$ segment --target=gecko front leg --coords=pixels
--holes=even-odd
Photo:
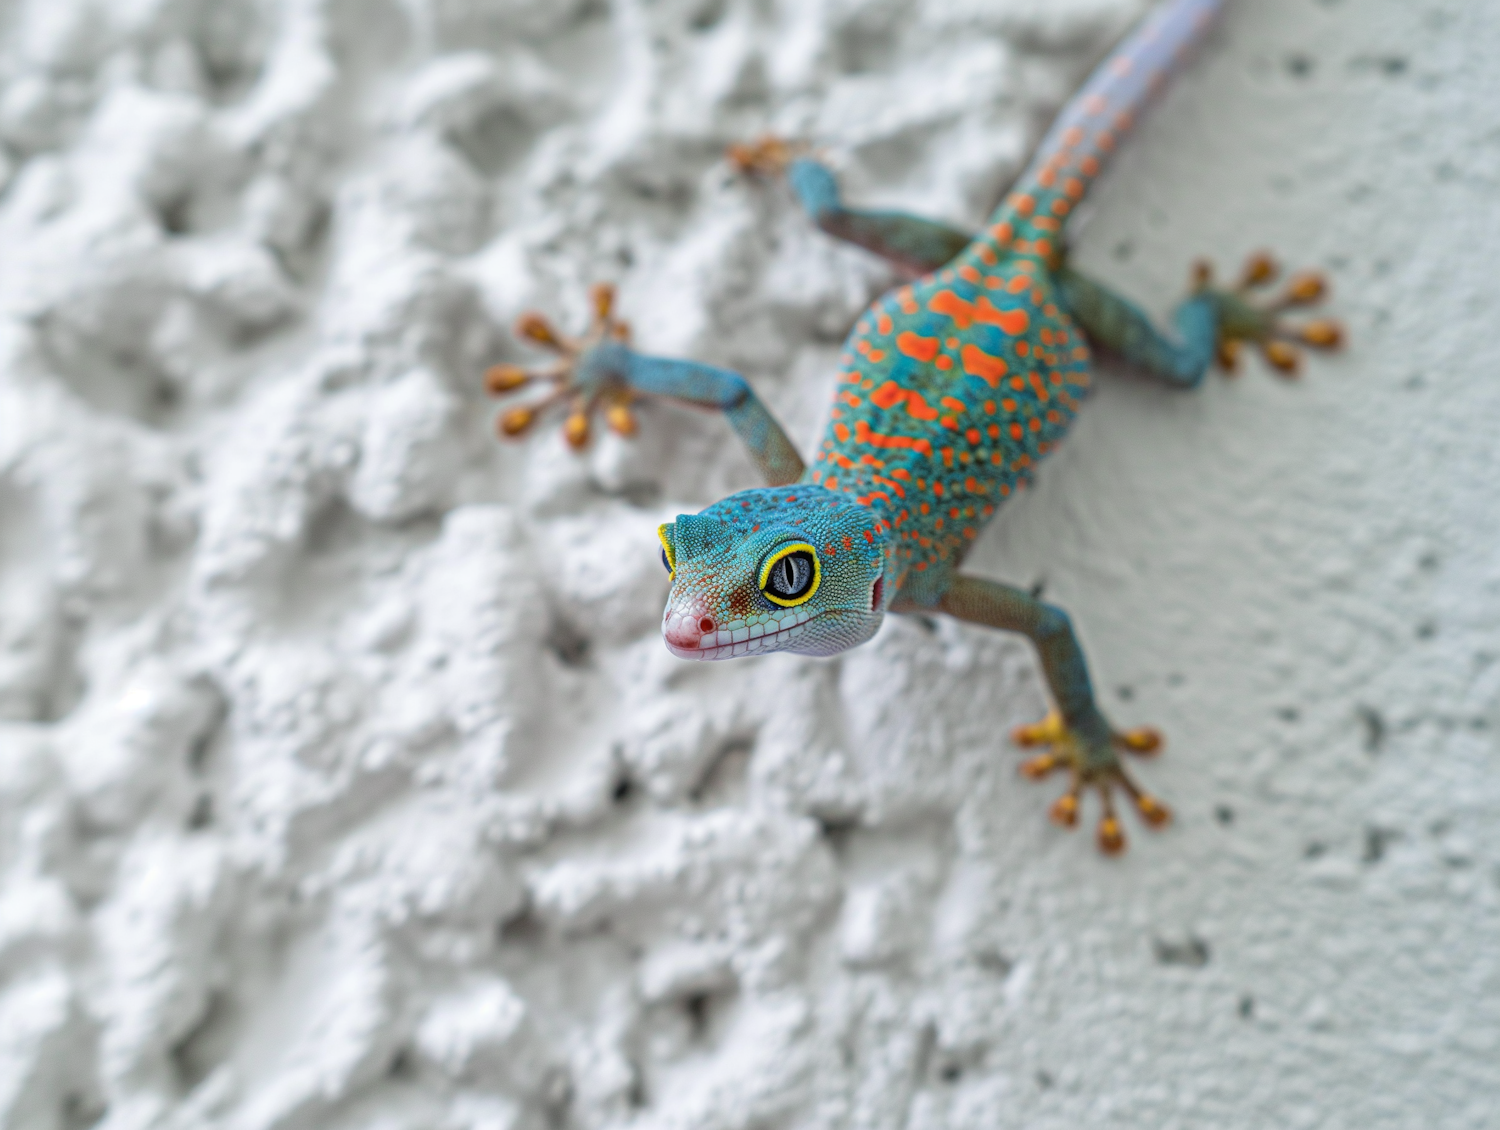
[[[553,386],[542,398],[504,410],[496,423],[501,436],[513,439],[526,433],[550,408],[569,404],[563,432],[571,446],[582,449],[590,439],[592,415],[602,408],[608,425],[618,433],[630,435],[636,427],[631,405],[643,396],[658,396],[703,409],[722,411],[772,487],[800,480],[805,464],[787,435],[741,374],[696,362],[643,355],[630,348],[628,327],[613,317],[614,289],[602,284],[593,288],[594,324],[581,340],[560,334],[539,314],[524,314],[517,325],[518,335],[558,356],[555,364],[536,370],[508,364],[494,366],[484,376],[490,394],[503,397],[539,383]]]

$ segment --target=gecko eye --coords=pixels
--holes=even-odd
[[[820,565],[815,549],[806,543],[796,543],[778,548],[764,562],[760,571],[759,586],[764,596],[777,605],[791,607],[805,603],[816,591],[820,582]]]
[[[675,549],[670,535],[674,528],[674,523],[664,523],[656,529],[661,548],[661,558],[664,566],[671,576],[675,577]]]

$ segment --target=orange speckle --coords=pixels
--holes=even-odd
[[[963,402],[952,397],[944,397],[940,400],[940,404],[956,412],[967,412],[967,406]]]
[[[878,363],[884,360],[886,355],[884,351],[879,349],[871,349],[868,354],[868,360],[872,363]]]
[[[837,478],[833,477],[829,477],[824,484],[825,487],[830,490],[835,490],[839,489],[839,484]]]
[[[1030,354],[1030,346],[1028,342],[1022,340],[1015,343],[1015,351],[1018,356],[1024,357]]]
[[[840,422],[834,424],[834,432],[838,437],[840,442],[847,443],[850,438],[850,432],[847,426]]]
[[[1047,420],[1054,425],[1059,425],[1063,423],[1063,416],[1055,409],[1050,409],[1047,413]]]
[[[918,419],[928,421],[936,419],[939,414],[938,410],[927,403],[920,393],[913,391],[908,391],[906,399],[906,407],[908,414]]]
[[[987,414],[993,415],[996,412],[997,408],[995,401],[991,400],[984,401],[984,408]]]
[[[976,251],[977,257],[987,266],[994,266],[998,261],[998,257],[992,248],[985,244],[980,244]]]
[[[1087,97],[1082,103],[1082,110],[1091,115],[1098,115],[1104,113],[1109,107],[1109,102],[1105,97],[1099,94],[1095,94]]]
[[[1008,222],[1001,222],[990,229],[990,234],[999,246],[1003,249],[1008,246],[1014,235],[1013,226]]]
[[[981,439],[981,434],[977,428],[969,428],[965,434],[966,440],[972,445],[977,445]]]
[[[1020,216],[1029,216],[1034,212],[1036,203],[1033,197],[1028,194],[1022,193],[1011,197],[1011,205]]]
[[[1018,423],[1013,423],[1010,428],[1011,437],[1015,440],[1021,440],[1024,436],[1024,432],[1022,426]]]
[[[1051,207],[1053,214],[1059,217],[1066,216],[1071,209],[1071,202],[1066,198],[1060,197],[1053,200]]]
[[[1099,132],[1095,140],[1096,147],[1106,153],[1112,151],[1115,144],[1115,138],[1108,130]]]
[[[910,331],[906,331],[898,336],[896,345],[899,352],[907,356],[922,362],[929,362],[936,356],[939,345],[938,339],[934,337],[922,337]]]
[[[963,264],[956,270],[959,277],[971,283],[978,284],[982,276],[976,268],[968,264]]]
[[[928,304],[928,309],[934,313],[946,315],[952,319],[960,330],[966,329],[973,323],[974,309],[971,303],[959,297],[954,291],[946,289],[935,294]]]
[[[1053,246],[1050,240],[1046,239],[1040,239],[1035,242],[1034,247],[1035,254],[1044,259],[1049,258],[1052,254]]]
[[[993,423],[988,426],[987,430],[989,437],[993,440],[998,440],[1000,437],[1000,429],[998,424]]]
[[[1029,325],[1029,314],[1023,309],[1008,311],[1001,311],[994,306],[986,296],[981,296],[974,305],[974,321],[995,325],[1008,335],[1014,336],[1024,333]]]
[[[937,357],[934,363],[936,368],[941,371],[949,371],[953,366],[953,359],[945,354]]]
[[[1091,178],[1097,175],[1100,169],[1100,165],[1098,160],[1092,156],[1086,156],[1080,162],[1079,167],[1081,172],[1087,177]]]
[[[887,380],[881,387],[872,393],[871,398],[872,403],[884,410],[888,410],[904,401],[907,394],[905,390],[898,385],[892,380]]]
[[[1036,372],[1032,372],[1029,376],[1030,382],[1038,398],[1044,403],[1048,401],[1049,397],[1049,392],[1044,383],[1040,374]]]
[[[863,533],[867,543],[873,543],[874,539],[872,531],[866,528]],[[876,496],[881,497],[885,497],[888,502],[891,500],[881,492],[876,492]]]
[[[957,430],[958,426],[956,418],[950,415],[941,416],[940,423],[944,428],[952,430]]]
[[[1029,429],[1034,433],[1041,431],[1042,423],[1039,418],[1033,417],[1029,422]]]
[[[878,314],[876,325],[877,331],[882,335],[887,335],[891,332],[893,325],[891,318],[885,313]]]
[[[1007,365],[1004,359],[988,353],[973,344],[963,346],[961,357],[964,370],[968,374],[982,378],[993,387],[998,387],[999,380],[1007,372]]]
[[[1064,182],[1063,190],[1067,197],[1074,201],[1078,200],[1083,196],[1085,188],[1084,182],[1076,178],[1069,178]]]
[[[1064,147],[1069,148],[1073,148],[1080,144],[1084,138],[1084,134],[1081,128],[1075,126],[1068,129],[1062,136],[1061,140]]]
[[[1017,294],[1027,289],[1032,286],[1032,281],[1027,275],[1017,275],[1009,281],[1006,287],[1008,293]]]
[[[1050,163],[1038,173],[1036,180],[1043,187],[1050,189],[1055,184],[1056,178],[1056,174],[1055,167]]]
[[[891,472],[893,477],[908,482],[911,478],[910,472],[903,468],[897,468]]]

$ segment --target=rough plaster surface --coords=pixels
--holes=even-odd
[[[1079,622],[1110,712],[1167,729],[1170,755],[1143,771],[1180,819],[1112,863],[1042,818],[1050,792],[1019,782],[1003,732],[1044,705],[1026,647],[982,630],[898,618],[848,657],[683,665],[661,648],[655,523],[754,480],[720,421],[661,408],[638,439],[574,460],[552,434],[502,450],[476,386],[484,363],[518,355],[506,327],[530,305],[581,320],[587,282],[615,278],[643,346],[743,368],[805,443],[817,430],[840,337],[889,275],[810,230],[785,193],[733,182],[721,146],[771,126],[824,141],[855,197],[976,224],[1085,69],[1143,8],[1133,0],[752,3],[747,0],[33,0],[4,10],[0,142],[0,989],[0,1124],[15,1130],[352,1128],[1321,1127],[1500,1127],[1500,552],[1497,548],[1500,202],[1499,8],[1456,0],[1244,0],[1103,184],[1075,244],[1080,262],[1163,312],[1199,253],[1229,265],[1260,244],[1332,270],[1354,347],[1290,385],[1253,369],[1186,396],[1113,375],[1032,491],[1000,515],[973,556],[975,570],[1045,587]]]

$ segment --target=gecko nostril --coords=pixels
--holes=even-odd
[[[710,616],[703,616],[699,622],[699,627],[702,632],[706,634],[715,630],[715,622]]]

